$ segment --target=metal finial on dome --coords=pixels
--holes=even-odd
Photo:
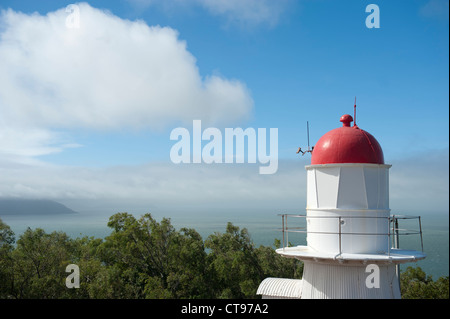
[[[353,120],[352,116],[348,114],[346,114],[342,116],[341,115],[340,122],[342,122],[344,127],[350,127],[350,124]]]

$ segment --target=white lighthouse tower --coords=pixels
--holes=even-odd
[[[384,155],[379,143],[372,135],[355,125],[351,126],[353,119],[350,115],[343,115],[340,120],[344,126],[332,130],[321,137],[313,149],[310,165],[306,166],[307,176],[307,200],[306,215],[283,215],[283,232],[289,231],[287,224],[287,217],[306,217],[306,246],[283,247],[275,251],[282,256],[304,261],[303,278],[294,282],[290,279],[268,278],[261,283],[257,293],[267,298],[287,297],[283,287],[289,285],[289,292],[296,284],[296,295],[289,294],[289,298],[313,299],[332,298],[358,299],[367,298],[379,298],[388,299],[401,297],[398,276],[396,269],[397,264],[416,261],[425,258],[425,254],[421,251],[399,249],[390,247],[395,233],[390,226],[397,220],[390,214],[389,201],[389,170],[391,166],[384,163]]]

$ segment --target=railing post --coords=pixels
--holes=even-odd
[[[395,219],[396,236],[396,246],[395,248],[399,249],[399,234],[398,219]]]
[[[394,214],[392,217],[392,231],[393,239],[392,237],[393,242],[392,244],[393,248],[397,248],[394,246],[396,246],[395,231],[395,221],[396,219]]]
[[[341,225],[342,219],[341,221],[342,217],[340,215],[339,218],[339,255],[343,254],[342,253],[342,249],[341,244],[342,246],[341,239]]]
[[[398,219],[397,217],[396,219],[394,214],[393,225],[393,230],[395,226],[395,248],[398,249],[399,249],[399,230],[398,223]],[[399,288],[400,288],[401,283],[400,276],[400,264],[396,264],[396,271]]]
[[[286,213],[286,218],[285,222],[286,228],[286,242],[287,246],[289,246],[288,233],[289,233],[288,229],[287,220],[288,215]]]
[[[422,230],[421,222],[421,218],[422,217],[418,216],[419,220],[419,229],[421,241],[421,246],[422,252],[424,251],[423,247],[423,243]]]
[[[391,234],[390,229],[389,231],[390,226],[388,226],[388,232],[387,236],[388,234],[388,255],[390,258],[391,244]],[[388,221],[388,225],[389,225],[390,220],[391,222],[391,217],[387,217]]]

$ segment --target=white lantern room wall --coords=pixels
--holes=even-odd
[[[308,229],[307,242],[310,247],[318,251],[337,253],[380,253],[387,252],[389,245],[388,235],[389,231],[389,217],[390,213],[389,204],[388,171],[391,165],[377,164],[324,164],[306,166],[307,174],[307,225]]]

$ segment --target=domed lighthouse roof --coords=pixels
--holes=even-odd
[[[348,163],[359,163],[384,164],[384,157],[382,149],[377,140],[369,133],[361,129],[357,125],[349,126],[353,120],[352,116],[345,114],[339,119],[343,124],[343,126],[330,131],[321,137],[314,147],[311,160],[311,165],[325,164]]]

